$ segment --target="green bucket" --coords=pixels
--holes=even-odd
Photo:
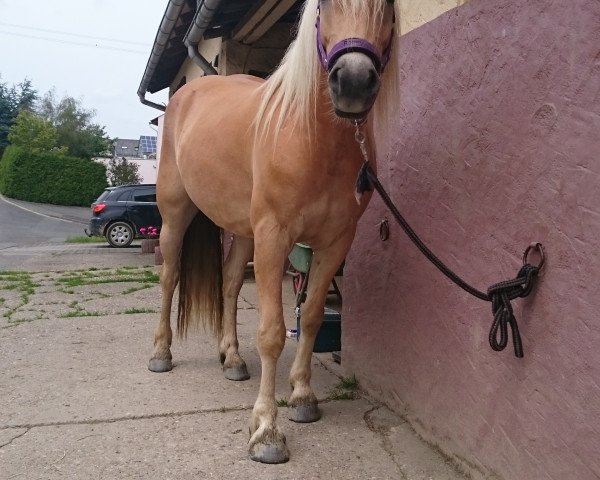
[[[290,262],[293,267],[299,272],[303,273],[307,273],[309,270],[312,258],[313,250],[308,246],[300,243],[296,243],[288,256]]]

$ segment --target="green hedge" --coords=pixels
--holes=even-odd
[[[15,146],[8,146],[5,151],[0,162],[0,193],[12,198],[35,202],[62,205],[88,206],[94,201],[107,185],[106,174],[106,167],[99,163],[55,153],[32,153]]]

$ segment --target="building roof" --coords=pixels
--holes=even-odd
[[[184,39],[196,12],[196,5],[203,3],[199,0],[185,0],[179,15],[170,32],[159,61],[151,75],[145,91],[153,93],[169,87],[188,55],[187,49],[184,43]],[[232,34],[247,22],[268,0],[224,0],[220,4],[210,23],[204,32],[203,38],[207,39],[219,37],[231,38]],[[297,0],[289,10],[278,21],[291,23],[296,21],[299,11],[305,0]],[[156,40],[153,49],[157,48]]]
[[[142,157],[156,154],[157,148],[157,136],[140,136],[140,138],[136,140],[132,139],[116,139],[113,145],[114,156],[119,157]]]
[[[139,140],[127,139],[117,139],[113,145],[114,151],[114,155],[118,157],[127,156],[138,156],[139,144]]]
[[[191,24],[195,14],[196,8],[196,0],[186,0],[183,6],[180,14],[172,28],[160,59],[160,62],[149,82],[147,92],[154,93],[168,87],[188,55],[186,47],[183,42],[185,35]],[[153,48],[157,48],[156,40]],[[165,17],[167,13],[165,10]]]

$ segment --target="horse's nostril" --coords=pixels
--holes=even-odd
[[[367,82],[367,88],[370,90],[375,90],[377,87],[379,79],[378,78],[377,72],[373,69],[369,71],[369,74]]]
[[[340,81],[339,76],[340,69],[339,67],[335,67],[331,72],[329,76],[329,78],[330,82],[337,85]]]

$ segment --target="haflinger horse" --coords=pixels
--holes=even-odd
[[[315,338],[321,323],[329,284],[351,246],[358,221],[370,198],[370,191],[361,196],[356,193],[356,180],[364,159],[354,137],[357,126],[379,114],[394,95],[397,77],[395,57],[389,54],[398,38],[394,24],[399,7],[389,0],[306,0],[297,34],[278,68],[267,81],[246,75],[206,76],[188,83],[173,95],[166,110],[156,197],[162,217],[161,249],[164,259],[161,273],[162,309],[148,369],[158,373],[172,369],[170,313],[175,286],[179,283],[178,334],[183,337],[190,326],[202,323],[217,336],[225,378],[236,381],[249,379],[247,367],[239,353],[236,325],[237,298],[241,288],[246,264],[253,258],[259,301],[258,347],[262,368],[259,392],[250,419],[249,455],[254,460],[266,463],[283,463],[289,458],[285,437],[276,422],[275,382],[276,366],[286,338],[282,302],[282,284],[285,261],[295,242],[307,243],[313,250],[310,281],[301,319],[301,335],[289,379],[292,390],[288,403],[289,418],[296,422],[314,422],[322,416],[311,384],[311,357]],[[233,242],[225,262],[222,258],[221,228],[233,233]],[[370,120],[365,129],[371,165],[374,169],[375,152],[369,140],[373,134]]]

